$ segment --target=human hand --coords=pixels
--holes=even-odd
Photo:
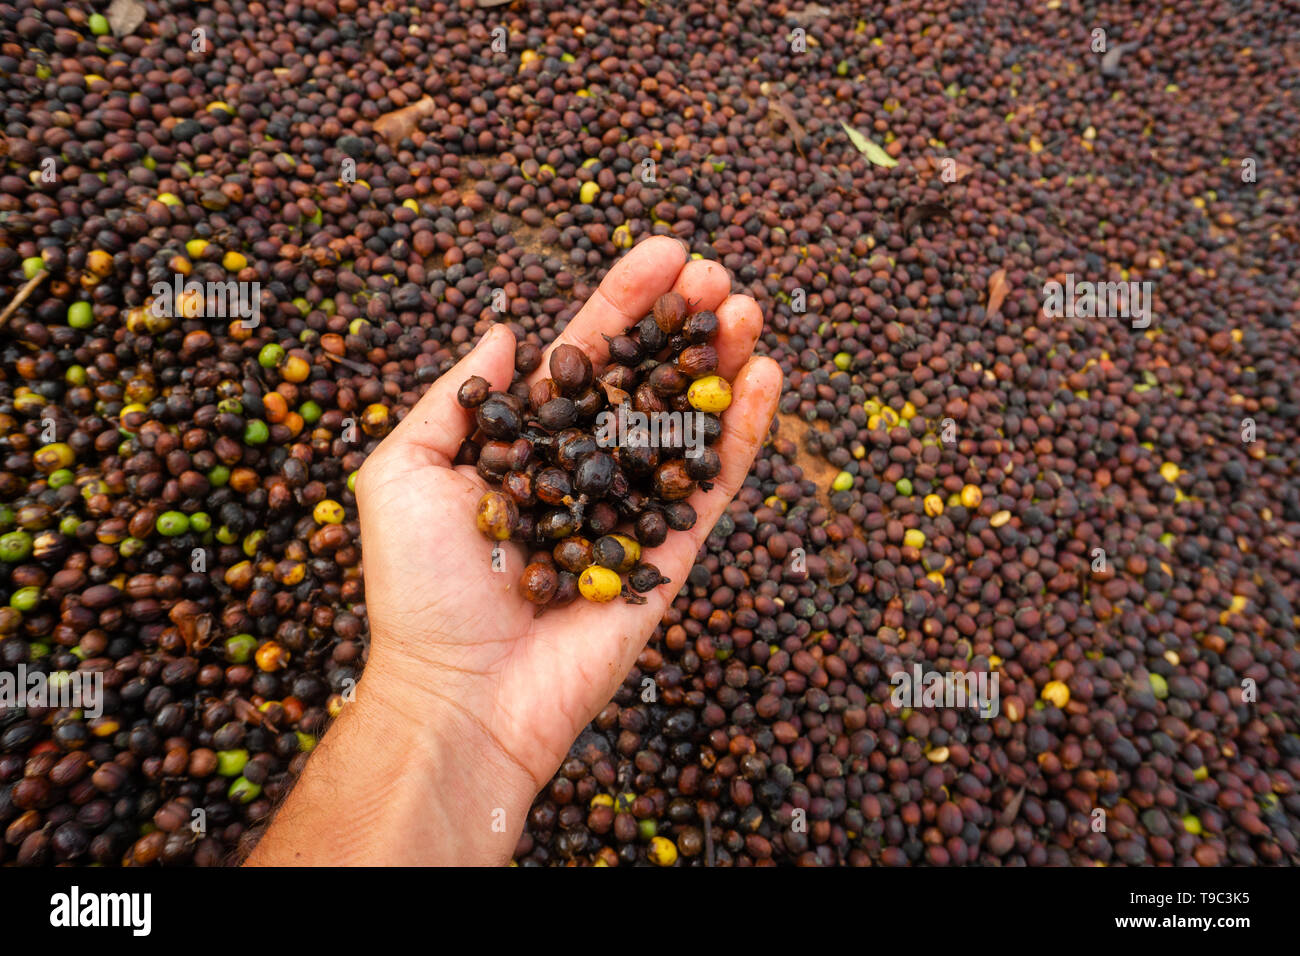
[[[573,741],[616,691],[687,576],[702,542],[739,488],[773,419],[781,385],[780,367],[770,359],[750,357],[763,323],[755,300],[730,293],[730,277],[719,263],[687,260],[681,243],[666,237],[646,240],[620,260],[555,342],[581,346],[600,369],[608,357],[602,333],[614,336],[646,315],[659,295],[674,289],[697,308],[717,313],[719,373],[733,382],[733,402],[722,415],[723,434],[716,447],[723,467],[709,492],[698,490],[689,500],[699,517],[691,531],[670,533],[666,542],[646,555],[672,583],[658,586],[643,604],[577,602],[541,613],[519,593],[518,579],[528,555],[523,546],[508,541],[506,573],[493,570],[493,544],[478,533],[474,512],[486,485],[473,467],[451,465],[463,440],[474,430],[473,414],[458,405],[456,390],[472,374],[485,378],[495,390],[508,390],[514,371],[515,338],[502,326],[491,328],[471,354],[441,377],[367,460],[356,481],[372,645],[356,701],[368,709],[371,732],[427,753],[446,801],[458,805],[457,817],[467,829],[456,862],[507,862],[532,799],[563,761]],[[430,862],[413,841],[405,847],[413,862]],[[505,829],[490,828],[497,810],[504,811]],[[457,828],[450,817],[430,830]],[[546,376],[546,358],[531,380]],[[447,832],[435,838],[447,850]]]

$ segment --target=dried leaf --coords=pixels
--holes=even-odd
[[[631,402],[632,398],[626,391],[621,389],[606,382],[600,380],[599,384],[603,387],[610,405],[616,407]]]
[[[144,21],[146,17],[146,10],[143,4],[136,0],[113,0],[105,14],[114,37],[122,37],[132,34]]]
[[[1006,280],[1006,269],[999,269],[990,276],[988,283],[988,300],[985,313],[990,317],[996,315],[1009,291],[1009,286]]]
[[[374,130],[386,139],[390,146],[396,146],[416,129],[420,120],[433,115],[436,110],[436,102],[432,97],[426,96],[415,103],[383,115],[373,122]]]
[[[796,143],[800,142],[807,134],[789,105],[780,101],[774,101],[769,104],[769,114],[774,113],[785,123]]]
[[[168,614],[185,644],[188,652],[203,650],[212,642],[212,616],[203,612],[201,606],[191,600],[182,600],[175,605]]]
[[[231,702],[235,716],[240,722],[260,726],[265,723],[264,716],[252,703],[241,697],[235,697]]]
[[[885,150],[852,127],[842,122],[841,125],[848,135],[850,140],[857,150],[866,156],[869,161],[878,166],[889,168],[897,166],[899,161],[889,155]]]
[[[999,823],[1003,826],[1008,826],[1012,824],[1017,817],[1027,791],[1027,787],[1021,786],[1018,791],[1004,810],[999,819]]]
[[[833,15],[833,11],[817,3],[813,3],[798,11],[786,14],[786,19],[794,22],[799,26],[804,27],[821,22]]]
[[[953,217],[948,207],[940,203],[930,202],[913,206],[904,217],[902,229],[905,236],[909,234],[913,226],[929,220],[943,218],[953,222]]]

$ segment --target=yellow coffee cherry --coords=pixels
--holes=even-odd
[[[923,501],[924,510],[927,516],[936,517],[943,513],[944,507],[942,499],[936,494],[928,494]]]
[[[319,525],[330,524],[342,524],[345,516],[342,505],[331,499],[324,499],[313,508],[313,518]]]
[[[918,550],[924,546],[926,542],[926,537],[924,533],[916,528],[905,531],[903,543],[907,547],[913,548]]]
[[[971,484],[966,484],[962,489],[960,493],[960,500],[962,505],[969,509],[974,509],[979,507],[983,499],[982,491],[978,486]]]
[[[617,573],[609,569],[594,565],[582,572],[579,578],[578,585],[581,595],[588,600],[599,603],[609,602],[620,595],[622,587],[621,579]]]
[[[666,837],[656,836],[651,840],[647,856],[651,863],[663,867],[672,866],[678,858],[678,852],[674,843]]]
[[[720,413],[730,406],[732,399],[732,391],[730,383],[720,376],[712,375],[695,380],[689,387],[687,394],[688,400],[692,407],[699,411],[711,413]]]
[[[1051,703],[1062,710],[1070,700],[1070,694],[1068,686],[1063,681],[1050,681],[1044,687],[1040,695],[1042,699]]]

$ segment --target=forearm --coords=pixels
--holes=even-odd
[[[428,710],[415,715],[402,704],[403,694],[376,674],[358,685],[356,701],[347,704],[314,753],[264,837],[247,862],[252,865],[500,865],[509,862],[533,795],[506,761],[498,759],[491,741],[471,722],[458,715]]]

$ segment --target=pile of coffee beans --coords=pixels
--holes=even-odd
[[[542,357],[535,345],[523,344],[516,351],[515,380],[509,392],[491,392],[482,377],[470,377],[457,392],[461,406],[475,410],[476,435],[465,442],[456,461],[475,465],[480,476],[501,490],[489,490],[480,500],[477,512],[478,529],[492,541],[515,540],[535,550],[519,579],[522,596],[540,606],[561,606],[581,597],[603,603],[622,595],[631,603],[645,603],[642,595],[669,581],[641,553],[665,542],[669,530],[685,531],[696,525],[696,512],[686,500],[698,487],[708,491],[722,467],[718,453],[711,447],[723,433],[718,415],[731,404],[731,386],[717,371],[717,316],[709,310],[691,311],[681,294],[669,291],[656,301],[652,314],[608,341],[610,361],[597,378],[590,358],[578,347],[562,343],[549,352],[548,375],[529,385],[525,378],[538,369]],[[631,535],[616,533],[622,525]]]
[[[1019,2],[770,3],[746,0],[390,4],[381,0],[139,0],[127,25],[105,0],[0,0],[0,310],[28,292],[0,330],[0,672],[104,675],[104,712],[38,704],[0,709],[0,863],[214,864],[245,853],[365,665],[367,620],[352,475],[396,421],[496,323],[538,361],[621,253],[650,235],[672,236],[728,269],[766,315],[757,348],[786,373],[776,432],[711,534],[632,672],[537,799],[515,856],[520,865],[1293,864],[1300,862],[1300,442],[1300,232],[1294,157],[1295,11],[1284,4],[1170,4],[1139,17],[1125,5],[1038,4],[1030,20]],[[1048,283],[1151,283],[1145,316],[1047,311]],[[997,682],[997,714],[894,694],[912,670]],[[568,405],[543,409],[514,385],[484,413],[489,428],[558,440]],[[583,494],[548,449],[501,461],[501,494],[559,466],[574,500],[534,511],[565,527]],[[629,550],[590,491],[577,534],[619,567]],[[167,310],[152,307],[177,278],[247,292],[233,315],[230,298],[183,290]],[[583,546],[549,547],[557,581],[587,559]],[[611,401],[597,385],[553,399]],[[488,526],[511,528],[510,505],[498,500]]]

